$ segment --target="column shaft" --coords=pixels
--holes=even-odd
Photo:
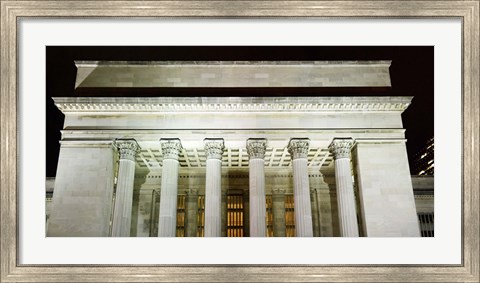
[[[295,221],[296,235],[298,237],[313,237],[313,226],[312,220],[311,209],[308,174],[307,159],[305,158],[299,158],[294,160],[293,161],[294,192]]]
[[[126,237],[130,236],[131,220],[133,196],[133,188],[135,169],[135,162],[128,160],[119,160],[119,169],[117,179],[117,184],[115,200],[115,204],[114,215],[112,223],[112,237]]]
[[[204,139],[205,147],[206,159],[206,174],[205,197],[205,214],[204,237],[221,237],[222,229],[221,201],[222,195],[221,180],[222,158],[224,147],[224,143],[223,139]]]
[[[350,157],[350,151],[354,141],[350,139],[334,139],[330,147],[330,151],[334,154],[335,162],[335,176],[337,192],[337,198],[339,218],[340,232],[342,237],[359,237],[356,209],[355,198],[353,188],[353,184],[351,172]]]
[[[249,220],[250,228],[250,237],[266,237],[266,206],[265,187],[264,164],[264,160],[255,158],[256,159],[250,159],[249,164],[249,187],[250,191],[249,195],[250,211]]]
[[[337,188],[337,198],[339,214],[339,221],[342,237],[359,237],[355,200],[351,172],[350,160],[345,158],[335,160],[335,173]]]
[[[178,170],[179,164],[178,160],[170,159],[164,159],[163,163],[161,185],[159,214],[158,237],[175,237],[176,235],[177,200],[178,180]]]
[[[178,184],[178,178],[179,164],[178,160],[180,151],[182,147],[179,139],[162,139],[160,140],[163,157],[162,173],[159,210],[158,227],[158,237],[176,237],[177,206]]]
[[[272,206],[273,214],[274,236],[277,237],[286,237],[286,231],[285,208],[285,190],[281,189],[272,189]]]
[[[208,159],[206,162],[206,176],[205,199],[205,228],[204,233],[205,237],[221,237],[221,160],[217,159]]]
[[[308,160],[307,160],[309,148],[309,139],[305,138],[300,139],[291,139],[288,145],[288,150],[291,156],[293,166],[294,190],[295,223],[296,237],[313,237],[312,215],[310,199],[310,194],[308,170]]]

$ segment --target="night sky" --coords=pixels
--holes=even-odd
[[[322,89],[317,88],[309,89],[288,88],[284,89],[251,88],[233,89],[182,89],[181,92],[175,89],[126,90],[115,95],[162,96],[278,96],[284,95],[289,96],[297,95],[306,96],[348,96],[352,95],[367,96],[414,96],[412,103],[402,115],[407,140],[407,149],[411,165],[411,158],[434,134],[434,48],[430,46],[384,47],[294,47],[290,46],[274,47],[260,47],[256,46],[242,47],[219,46],[165,47],[96,47],[48,46],[46,52],[46,177],[54,177],[56,173],[59,149],[60,131],[63,126],[64,116],[55,106],[51,97],[75,96],[74,88],[76,73],[75,60],[145,61],[231,61],[252,60],[265,61],[354,60],[392,60],[390,70],[392,89],[381,88],[337,89],[330,88]],[[81,93],[82,96],[102,95],[102,93]]]

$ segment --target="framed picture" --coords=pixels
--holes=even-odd
[[[479,83],[478,25],[479,3],[460,1],[407,3],[402,1],[348,2],[224,2],[220,1],[150,2],[18,2],[2,1],[2,11],[1,157],[1,254],[2,282],[84,281],[93,282],[147,282],[170,281],[202,282],[341,281],[478,281],[479,252],[478,239],[478,174]],[[58,50],[83,45],[87,49],[91,46],[164,46],[164,51],[177,46],[194,53],[196,46],[210,47],[233,46],[240,48],[259,46],[272,50],[279,46],[287,46],[289,51],[323,46],[366,46],[421,46],[434,49],[435,65],[435,140],[436,144],[435,183],[435,238],[342,238],[242,239],[208,238],[169,239],[45,237],[45,159],[45,119],[45,79],[47,49]],[[426,119],[419,114],[418,120]]]

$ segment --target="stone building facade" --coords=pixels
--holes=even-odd
[[[176,237],[266,236],[327,237],[416,237],[421,236],[414,193],[408,163],[401,113],[411,104],[411,97],[344,96],[340,97],[310,96],[218,97],[106,97],[101,93],[114,93],[116,88],[198,88],[211,87],[234,88],[256,87],[337,88],[390,87],[389,61],[350,62],[77,62],[78,69],[76,87],[79,93],[98,92],[99,96],[57,97],[55,103],[65,116],[58,167],[48,219],[47,236]]]

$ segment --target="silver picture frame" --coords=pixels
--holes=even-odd
[[[0,122],[1,130],[0,173],[1,183],[0,222],[1,282],[341,282],[479,282],[480,263],[479,230],[480,156],[479,151],[480,137],[479,39],[479,1],[310,1],[82,1],[5,1],[1,0],[1,71]],[[18,214],[20,209],[17,190],[19,174],[17,166],[19,156],[17,111],[19,98],[18,89],[18,26],[20,18],[41,18],[110,17],[226,18],[361,18],[375,19],[406,18],[451,18],[460,19],[462,23],[462,199],[462,264],[452,265],[338,265],[333,266],[313,265],[162,265],[155,266],[127,265],[27,265],[18,264]]]

